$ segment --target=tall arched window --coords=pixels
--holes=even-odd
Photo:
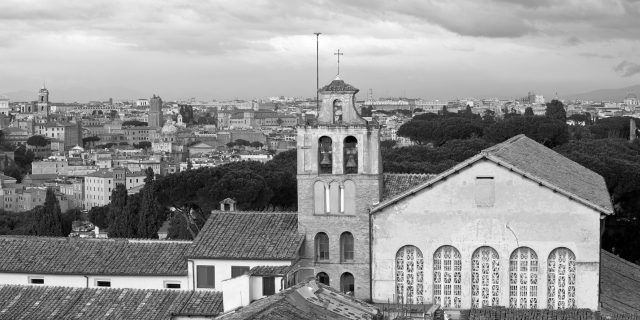
[[[537,300],[538,270],[538,258],[536,254],[532,249],[526,247],[522,247],[515,250],[510,257],[509,268],[510,276],[509,280],[510,296],[510,308],[538,308]]]
[[[329,239],[326,233],[321,232],[317,234],[315,238],[316,256],[316,260],[329,260]]]
[[[326,193],[325,188],[326,190],[324,183],[321,181],[316,181],[314,184],[314,210],[315,214],[323,214],[327,212],[326,203]]]
[[[353,294],[355,289],[354,284],[354,278],[352,274],[347,272],[346,272],[341,275],[341,292],[344,293],[349,293]]]
[[[347,180],[343,182],[344,188],[343,187],[344,200],[344,204],[343,206],[344,210],[344,214],[351,215],[356,215],[356,199],[355,184],[352,180]]]
[[[321,272],[316,275],[317,282],[318,281],[323,284],[329,286],[330,284],[330,279],[328,275],[324,272]]]
[[[472,256],[472,266],[471,301],[472,308],[479,308],[489,306],[495,306],[499,305],[499,276],[500,272],[499,255],[493,248],[484,246],[477,249]]]
[[[461,308],[461,273],[462,269],[461,256],[458,250],[452,246],[442,246],[434,254],[434,271],[433,280],[434,278],[433,291],[434,303],[440,305],[444,308]]]
[[[358,174],[358,158],[357,139],[352,136],[345,137],[343,150],[344,154],[343,156],[344,162],[344,174]]]
[[[342,122],[343,108],[343,103],[341,100],[337,99],[333,101],[333,108],[334,124],[341,124]]]
[[[420,250],[414,246],[408,245],[403,247],[397,252],[395,268],[396,272],[396,303],[412,303],[423,304],[424,302],[423,294],[424,290],[424,265],[423,256]]]
[[[330,213],[333,214],[340,214],[340,204],[341,198],[340,200],[341,187],[339,182],[335,181],[334,181],[329,184],[330,193],[329,191],[330,203]]]
[[[341,261],[344,262],[353,261],[354,259],[354,239],[352,234],[348,232],[344,232],[341,236],[340,240],[341,256]]]
[[[548,260],[548,266],[547,285],[548,291],[547,296],[548,308],[557,309],[571,308],[575,307],[575,283],[576,259],[574,253],[570,250],[566,248],[557,248],[550,253]]]
[[[332,154],[333,151],[332,146],[332,140],[328,137],[324,136],[319,139],[318,157],[319,165],[319,174],[332,174],[332,159],[333,161]]]

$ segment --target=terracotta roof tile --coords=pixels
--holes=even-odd
[[[419,185],[427,181],[435,176],[435,174],[384,174],[383,185],[383,192],[382,201],[389,199],[403,192]]]
[[[136,319],[153,319],[170,320],[172,315],[185,314],[204,314],[214,316],[219,314],[222,310],[222,293],[210,291],[162,290],[77,288],[46,286],[24,286],[6,285],[0,287],[0,319],[82,319],[86,320],[111,319],[131,320]]]
[[[304,236],[297,233],[297,213],[230,212],[218,211],[212,213],[205,225],[196,238],[186,256],[192,258],[219,258],[281,260],[288,260],[297,258],[299,248],[302,243]]]
[[[257,266],[252,268],[251,267],[250,274],[260,276],[284,276],[291,267],[292,266]]]
[[[187,275],[187,264],[184,254],[192,242],[174,242],[155,240],[142,241],[103,239],[81,239],[34,237],[0,237],[0,272],[21,272],[51,274],[115,275]]]
[[[602,313],[621,313],[640,314],[640,266],[632,263],[603,250],[602,249],[601,254],[600,299]]]

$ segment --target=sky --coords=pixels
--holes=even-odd
[[[551,96],[640,84],[640,0],[358,0],[173,1],[157,0],[1,0],[0,5],[0,92],[37,91],[45,80],[53,101],[69,101],[93,91],[97,99],[130,95],[129,91],[149,95],[154,94],[173,99],[194,97],[199,100],[264,99],[273,96],[315,97],[316,92],[316,36],[312,33],[319,32],[319,86],[329,83],[337,74],[336,52],[340,49],[340,78],[360,89],[357,99],[364,100],[368,90],[372,88],[374,98],[387,96],[446,100],[473,97],[520,97],[531,91]]]

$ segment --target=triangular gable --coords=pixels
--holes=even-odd
[[[379,203],[379,204],[372,208],[371,213],[374,213],[408,196],[413,195],[422,190],[430,187],[440,181],[446,180],[449,176],[458,172],[482,159],[486,159],[493,162],[535,182],[554,191],[564,195],[571,199],[581,203],[597,211],[608,215],[613,213],[613,209],[610,205],[606,207],[580,196],[574,192],[571,192],[536,175],[525,171],[518,167],[505,161],[505,160],[492,154],[499,146],[509,144],[519,139],[530,139],[523,135],[519,135],[508,140],[498,145],[489,148],[482,151],[477,155],[462,162],[429,180],[413,188],[407,190]],[[549,149],[550,152],[555,152]]]

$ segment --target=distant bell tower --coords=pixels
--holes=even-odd
[[[369,208],[380,200],[382,184],[382,166],[380,150],[380,128],[378,124],[369,123],[360,116],[355,107],[355,94],[360,91],[337,77],[331,83],[319,89],[321,103],[316,125],[300,125],[297,129],[297,167],[299,232],[304,233],[306,238],[302,262],[300,266],[298,279],[314,276],[320,281],[344,292],[352,292],[356,298],[370,299],[369,244]]]
[[[49,94],[49,91],[45,88],[44,84],[43,86],[39,91],[38,95],[38,99],[35,105],[34,112],[35,115],[41,118],[44,118],[48,120],[49,115],[50,111]]]
[[[149,107],[148,118],[148,125],[151,127],[161,127],[165,124],[163,122],[162,105],[162,101],[159,96],[153,95],[150,101]]]

